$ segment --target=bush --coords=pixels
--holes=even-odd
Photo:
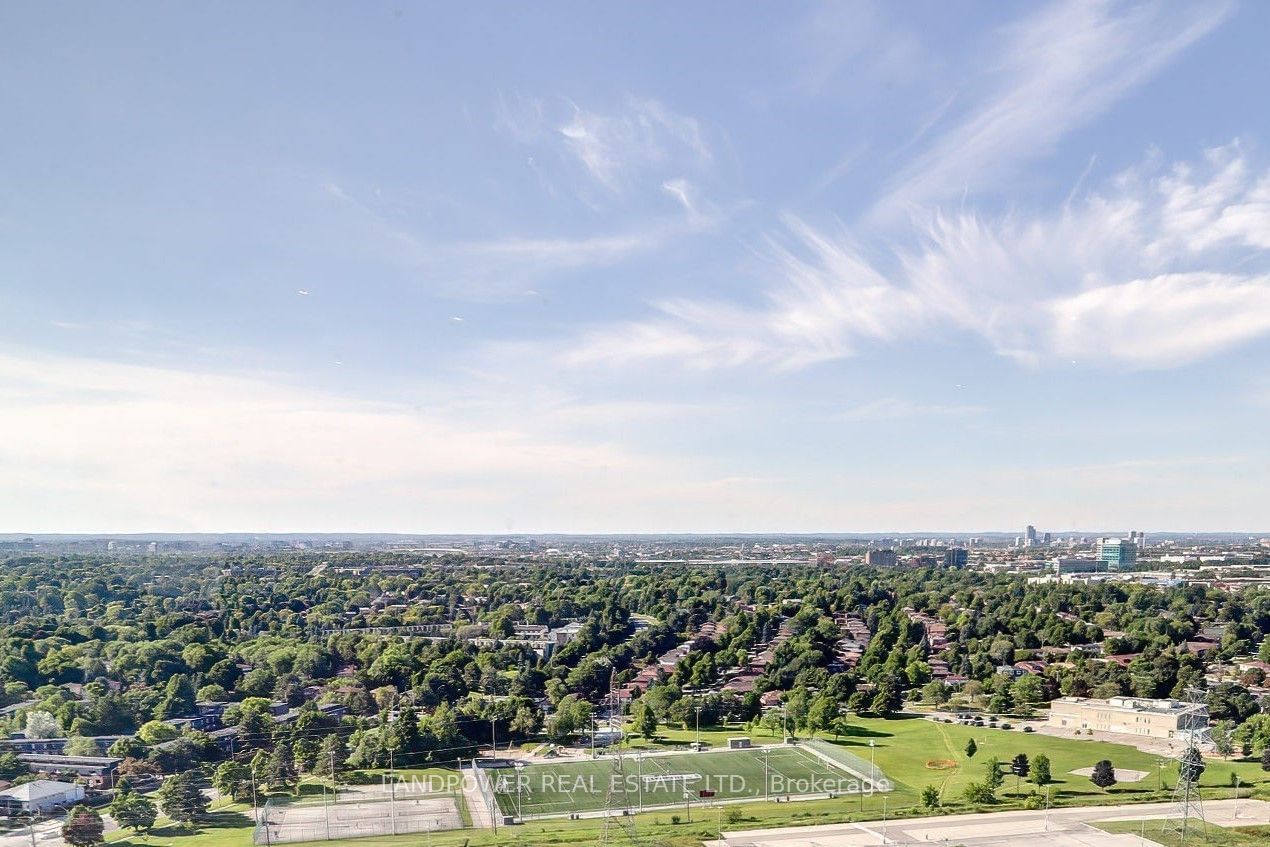
[[[676,825],[680,824],[682,819],[680,815],[674,814],[676,815],[671,815],[671,821],[672,825]]]
[[[969,803],[977,805],[984,805],[996,803],[997,799],[993,789],[989,784],[985,783],[971,782],[964,788],[963,795]]]

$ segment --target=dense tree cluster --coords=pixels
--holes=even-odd
[[[1252,590],[1236,595],[1202,587],[1162,588],[1116,583],[1033,586],[1007,575],[929,568],[893,570],[755,564],[703,567],[567,560],[520,563],[496,559],[426,558],[398,552],[108,558],[95,556],[19,556],[0,561],[0,703],[25,703],[0,729],[36,737],[68,737],[67,750],[83,754],[103,752],[99,736],[127,736],[109,749],[126,760],[120,772],[136,780],[226,758],[206,734],[181,729],[171,721],[194,714],[198,701],[227,701],[222,721],[238,729],[236,759],[216,770],[217,787],[240,798],[253,777],[274,788],[292,787],[301,773],[456,760],[495,738],[504,743],[535,737],[563,741],[587,733],[614,689],[711,623],[715,633],[665,670],[632,706],[638,732],[651,737],[661,728],[740,719],[775,731],[833,732],[847,713],[892,714],[910,699],[942,704],[953,694],[931,671],[936,660],[967,681],[956,696],[994,712],[1025,712],[1059,695],[1175,697],[1202,682],[1208,663],[1242,654],[1270,654],[1270,592]],[[1247,689],[1263,680],[1252,673],[1211,687],[1208,704],[1232,750],[1270,748],[1270,718]],[[871,632],[870,644],[854,667],[843,668],[834,657],[844,614],[858,617]],[[720,682],[784,633],[751,692],[721,692]],[[544,659],[518,634],[532,627],[558,628],[571,622],[577,633]],[[1060,649],[1067,660],[1018,678],[997,669]],[[1201,658],[1187,646],[1210,623],[1223,627],[1218,649]],[[916,612],[945,624],[946,645],[936,653]],[[780,714],[761,707],[765,692],[780,692]],[[317,709],[319,704],[341,704],[348,712],[336,719]],[[278,702],[297,712],[285,724],[274,720]],[[22,769],[0,755],[0,775]],[[1131,657],[1123,662],[1101,661],[1098,653]]]

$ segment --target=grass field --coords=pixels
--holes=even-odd
[[[1263,847],[1270,842],[1270,826],[1254,826],[1233,828],[1207,827],[1201,842],[1208,847]],[[1162,832],[1162,820],[1149,820],[1144,823],[1133,821],[1104,822],[1095,824],[1097,828],[1110,833],[1145,834],[1145,838],[1168,847],[1183,847],[1179,834]],[[1188,843],[1195,843],[1198,837],[1188,837]]]
[[[802,748],[784,746],[761,749],[624,756],[620,772],[613,760],[566,761],[534,764],[519,768],[504,768],[490,774],[499,805],[504,812],[526,818],[603,810],[611,788],[615,806],[634,810],[680,805],[701,799],[699,791],[714,791],[712,800],[756,800],[774,797],[857,793],[862,788],[859,776],[838,765],[830,764]]]
[[[966,803],[960,794],[967,782],[982,780],[984,759],[995,754],[1004,762],[1020,751],[1033,757],[1044,751],[1053,761],[1052,805],[1059,806],[1106,804],[1168,799],[1168,792],[1158,793],[1159,775],[1155,757],[1125,746],[1080,739],[939,724],[917,718],[863,719],[852,716],[846,734],[833,743],[867,761],[872,739],[877,764],[898,787],[890,793],[789,803],[758,801],[705,809],[650,811],[635,817],[641,838],[665,847],[698,847],[703,839],[715,838],[720,827],[733,829],[823,824],[882,818],[884,797],[890,818],[931,815],[919,802],[920,789],[929,783],[943,788],[942,806],[934,813],[1019,809],[1032,785],[1022,782],[1022,796],[1015,796],[1014,778],[1008,776],[994,807],[976,807]],[[602,822],[597,819],[572,820],[549,818],[497,830],[465,830],[433,835],[431,847],[500,847],[550,845],[557,847],[585,847],[597,841]],[[107,838],[112,847],[251,847],[251,806],[221,804],[211,818],[194,829],[174,826],[162,818],[151,836],[113,831]],[[1236,772],[1244,786],[1243,795],[1270,800],[1270,776],[1255,762],[1210,761],[1201,784],[1207,798],[1230,798],[1229,775]],[[1151,775],[1143,783],[1115,786],[1106,794],[1084,778],[1067,772],[1109,758],[1118,767],[1148,771]],[[325,842],[320,847],[419,847],[419,834]],[[1265,833],[1247,829],[1218,831],[1211,843],[1221,847],[1245,847],[1267,843]],[[637,744],[650,750],[685,744],[695,739],[694,731],[667,731],[653,744]],[[747,734],[738,727],[702,728],[702,739],[722,748],[727,738]],[[964,756],[965,741],[974,736],[980,752],[971,760]],[[1175,770],[1171,764],[1163,773],[1166,788],[1174,786]],[[927,763],[942,758],[954,766],[942,769],[927,768]],[[741,820],[730,823],[723,813],[738,814]],[[763,743],[772,741],[764,732],[753,736]],[[428,769],[435,774],[453,774],[445,769]]]

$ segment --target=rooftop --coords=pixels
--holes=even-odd
[[[60,797],[68,791],[76,788],[76,784],[49,780],[35,780],[0,791],[0,797],[6,797],[25,802],[35,801],[49,797]]]

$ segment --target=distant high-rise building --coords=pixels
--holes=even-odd
[[[1033,525],[1027,525],[1025,532],[1025,538],[1028,544],[1031,545],[1035,544],[1037,540],[1037,531]]]
[[[968,562],[968,551],[964,548],[954,547],[946,550],[944,554],[944,563],[945,567],[954,568],[965,568]]]
[[[866,552],[865,557],[865,564],[870,566],[879,567],[894,567],[897,562],[896,552],[892,549],[871,549]]]
[[[1131,569],[1136,563],[1137,551],[1136,544],[1128,539],[1116,538],[1099,538],[1096,547],[1096,557],[1108,570],[1116,570]]]
[[[1042,539],[1044,544],[1047,545],[1051,544],[1053,539],[1051,532],[1045,532]]]

